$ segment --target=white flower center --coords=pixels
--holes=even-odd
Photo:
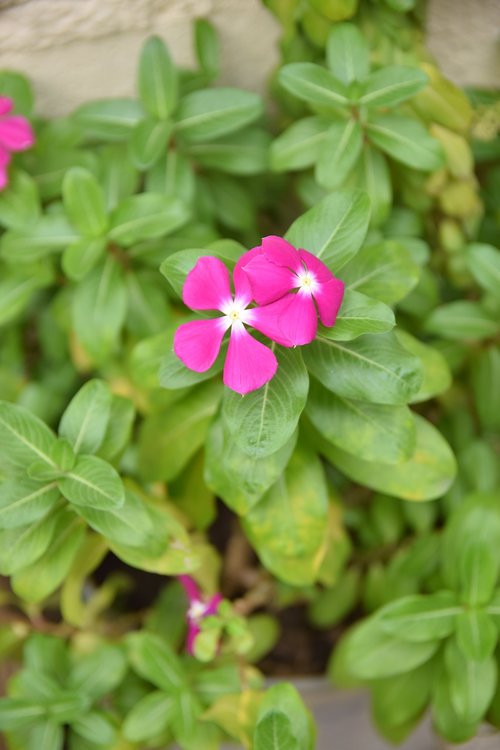
[[[228,326],[236,325],[245,323],[248,315],[245,304],[243,304],[236,299],[232,299],[222,306],[220,311],[224,313],[225,320]]]
[[[306,269],[296,274],[298,282],[298,286],[299,290],[308,293],[314,293],[317,287],[317,283],[316,278],[313,273]]]
[[[206,606],[203,602],[199,600],[194,600],[191,604],[188,611],[188,617],[193,620],[198,620],[204,616],[206,610]]]

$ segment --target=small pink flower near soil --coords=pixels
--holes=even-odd
[[[260,330],[279,344],[288,347],[309,344],[317,334],[318,314],[322,324],[327,327],[333,326],[342,302],[344,293],[344,283],[333,275],[327,266],[316,256],[304,249],[297,249],[281,237],[269,236],[263,239],[261,245],[245,254],[242,259],[242,269],[249,279],[253,299],[265,310],[265,321],[268,325],[262,325]]]
[[[34,144],[34,134],[31,126],[27,119],[21,116],[10,114],[13,106],[13,102],[10,98],[0,96],[0,191],[4,189],[8,183],[8,173],[7,169],[12,157],[12,153],[26,150]]]
[[[216,614],[220,603],[223,599],[222,595],[218,593],[207,600],[203,599],[195,582],[190,576],[184,575],[179,575],[178,579],[183,587],[188,599],[189,605],[187,612],[188,631],[186,645],[186,650],[193,655],[195,639],[200,632],[200,623],[205,617]]]

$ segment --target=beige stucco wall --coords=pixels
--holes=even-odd
[[[143,39],[153,32],[164,36],[178,64],[189,64],[191,60],[191,20],[198,16],[209,16],[219,31],[223,57],[223,82],[262,91],[267,76],[277,59],[277,42],[280,31],[274,19],[258,0],[0,0],[0,68],[9,67],[27,72],[35,83],[39,111],[45,114],[64,114],[86,99],[133,94],[137,58]],[[500,0],[430,0],[429,17],[429,44],[447,75],[457,82],[490,86],[500,85]]]

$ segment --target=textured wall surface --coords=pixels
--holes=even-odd
[[[154,32],[166,39],[177,62],[186,65],[191,61],[191,19],[197,16],[210,16],[221,35],[223,59],[222,82],[262,91],[269,72],[277,60],[278,25],[258,0],[0,0],[0,66],[26,71],[36,85],[39,111],[48,114],[63,114],[85,100],[107,96],[129,95],[133,93],[137,57],[144,38]],[[448,76],[459,83],[494,86],[500,83],[500,0],[429,0],[429,44]]]

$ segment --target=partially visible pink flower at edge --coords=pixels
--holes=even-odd
[[[177,578],[183,587],[188,599],[189,605],[187,613],[188,631],[186,645],[186,649],[188,653],[193,654],[195,640],[200,631],[200,623],[206,617],[215,614],[223,597],[218,593],[207,600],[203,599],[195,582],[190,576],[180,574]]]
[[[249,279],[253,299],[266,310],[267,327],[262,326],[260,330],[278,343],[286,347],[308,344],[316,337],[318,312],[321,323],[327,327],[333,326],[342,303],[344,292],[344,283],[333,275],[329,269],[318,257],[303,249],[298,250],[281,237],[275,236],[264,237],[260,246],[246,253],[240,261],[242,269]]]
[[[233,274],[234,296],[231,291],[229,272],[221,260],[212,256],[201,257],[187,276],[183,289],[183,302],[192,309],[199,311],[218,311],[224,314],[216,318],[196,320],[180,325],[174,336],[174,352],[190,370],[203,373],[213,365],[219,353],[225,332],[230,329],[230,337],[223,375],[224,384],[242,395],[259,388],[273,378],[277,368],[277,358],[271,350],[248,333],[245,326],[250,326],[266,334],[269,327],[265,308],[247,308],[253,299],[248,279],[240,268],[248,253],[238,261]]]
[[[7,168],[11,160],[11,153],[16,152],[23,151],[31,147],[34,143],[34,133],[30,124],[27,119],[21,116],[10,114],[13,106],[13,102],[10,98],[0,96],[0,191],[4,189],[8,183],[8,175]]]

